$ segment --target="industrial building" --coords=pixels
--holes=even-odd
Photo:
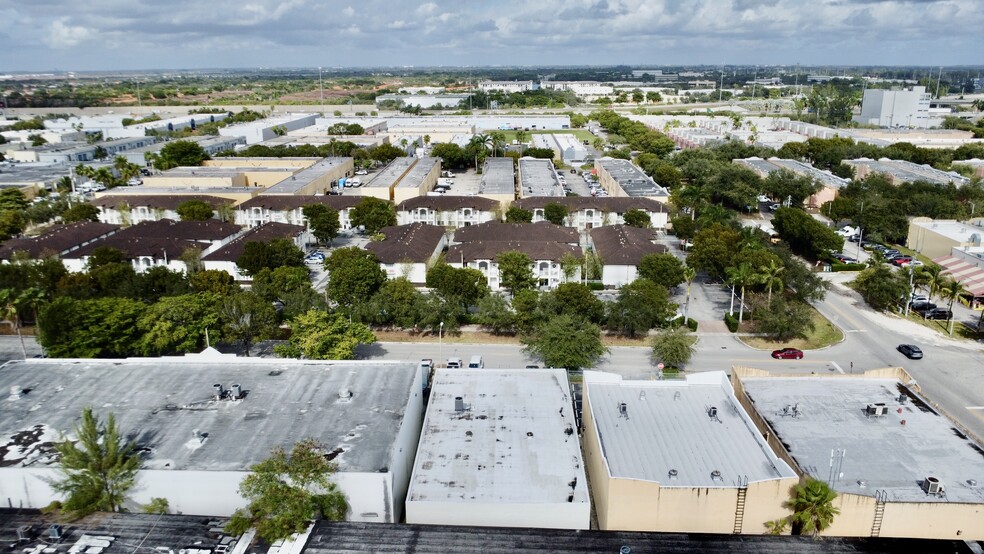
[[[571,165],[579,163],[583,163],[588,156],[588,148],[572,134],[562,134],[548,133],[546,134],[536,134],[532,135],[534,147],[541,148],[550,149],[554,151],[556,158],[561,160],[566,164]]]
[[[783,505],[800,479],[790,466],[775,454],[738,401],[724,371],[689,374],[685,380],[627,381],[617,374],[585,371],[582,413],[584,452],[600,529],[698,533],[763,534],[763,523],[788,516],[789,511]]]
[[[494,369],[438,369],[435,374],[406,502],[406,523],[500,527],[589,529],[591,506],[575,421],[571,390],[565,369],[498,370]]]
[[[233,150],[238,146],[245,145],[245,140],[241,137],[203,136],[190,136],[179,140],[196,143],[210,156],[214,156],[219,153]],[[146,154],[157,154],[170,142],[158,142],[153,144],[125,151],[120,154],[127,159],[128,162],[142,166],[149,166],[149,162],[146,158]]]
[[[749,168],[761,177],[766,178],[773,172],[785,170],[799,176],[810,178],[823,187],[818,192],[805,199],[804,206],[815,209],[821,207],[824,203],[833,201],[839,193],[840,189],[847,186],[851,181],[836,176],[829,172],[820,170],[807,163],[796,160],[772,157],[766,160],[758,157],[744,159],[734,159],[733,163]]]
[[[0,388],[9,392],[0,403],[0,435],[16,441],[18,447],[0,449],[0,496],[9,507],[40,508],[62,498],[49,484],[59,476],[53,443],[64,436],[72,438],[84,407],[91,407],[101,419],[113,413],[122,436],[132,438],[141,454],[141,465],[126,508],[135,511],[155,497],[166,498],[173,512],[223,517],[246,505],[237,488],[252,466],[266,459],[275,447],[290,449],[299,441],[312,438],[324,445],[326,457],[338,467],[333,479],[349,503],[348,521],[392,523],[400,521],[423,415],[423,376],[416,363],[302,360],[237,357],[208,349],[201,354],[167,358],[91,359],[35,359],[7,362],[0,370]]]
[[[516,179],[513,159],[508,157],[489,158],[485,159],[479,190],[479,196],[499,202],[500,206],[504,209],[516,198]]]
[[[907,90],[866,89],[863,95],[860,115],[854,117],[855,121],[863,124],[884,127],[928,128],[940,124],[931,120],[929,115],[931,97],[924,86],[914,86]]]
[[[539,85],[532,81],[499,81],[485,80],[478,83],[479,90],[486,92],[490,92],[495,91],[499,92],[512,93],[530,91],[538,89]]]
[[[523,157],[518,161],[519,198],[536,197],[565,197],[566,193],[560,183],[555,166],[551,160]]]
[[[414,197],[425,195],[434,189],[441,172],[440,158],[424,158],[400,157],[393,160],[364,183],[358,185],[354,188],[350,188],[350,181],[346,181],[346,193],[364,196],[370,196],[383,200],[399,203]]]
[[[419,107],[422,109],[437,109],[458,108],[461,102],[469,99],[469,94],[438,93],[440,94],[386,94],[377,96],[375,102],[377,106],[387,102],[394,102],[403,107]]]
[[[843,163],[854,168],[856,179],[863,179],[873,173],[878,173],[887,177],[892,184],[921,181],[941,185],[953,184],[957,186],[967,185],[971,180],[955,172],[948,172],[939,170],[927,165],[916,164],[908,161],[883,158],[876,160],[864,158],[849,160],[843,160]]]
[[[921,396],[918,384],[901,368],[886,368],[853,375],[795,375],[775,376],[764,370],[736,367],[731,371],[735,388],[745,407],[756,410],[759,431],[769,438],[770,445],[802,476],[826,482],[838,494],[832,504],[840,510],[822,536],[905,537],[984,540],[984,450]]]
[[[930,258],[938,258],[942,256],[948,256],[953,248],[980,247],[984,236],[984,220],[978,218],[965,222],[953,220],[935,220],[925,217],[914,217],[909,220],[909,227],[906,246]]]
[[[257,144],[288,132],[314,125],[318,114],[288,114],[277,115],[251,122],[232,125],[220,128],[218,133],[222,136],[233,137],[242,137],[248,145]]]
[[[652,198],[666,204],[669,199],[669,190],[659,185],[637,166],[628,160],[604,157],[595,160],[595,167],[600,185],[612,197],[643,197]]]

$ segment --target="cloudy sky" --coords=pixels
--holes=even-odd
[[[984,64],[984,0],[437,0],[426,2],[383,0],[0,0],[0,73],[11,71],[245,67],[277,67],[433,65],[734,64],[940,65]]]

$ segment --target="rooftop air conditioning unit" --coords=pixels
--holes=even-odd
[[[886,404],[882,403],[868,404],[865,411],[868,416],[885,416],[887,413],[887,408]]]
[[[943,489],[943,487],[938,478],[931,476],[926,477],[922,483],[922,487],[924,491],[928,494],[936,495],[940,494]]]

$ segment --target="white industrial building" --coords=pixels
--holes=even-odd
[[[603,96],[614,94],[614,85],[592,81],[541,81],[540,88],[547,89],[569,91],[580,97]]]
[[[256,121],[228,126],[219,129],[219,135],[233,137],[242,137],[248,145],[256,144],[288,132],[314,125],[318,116],[317,114],[287,114],[273,116]]]
[[[324,445],[326,457],[338,466],[333,479],[348,500],[350,521],[390,523],[399,522],[419,435],[423,409],[423,376],[416,363],[327,361],[235,357],[208,348],[203,354],[180,357],[102,360],[84,359],[35,359],[9,362],[0,368],[0,388],[10,392],[0,400],[0,498],[6,506],[39,509],[62,497],[51,488],[50,480],[59,478],[54,442],[73,435],[83,409],[90,406],[102,420],[112,413],[123,436],[136,443],[142,461],[126,507],[135,510],[155,497],[165,497],[174,512],[226,517],[246,505],[237,488],[252,466],[268,458],[273,447],[289,448],[310,437]]]
[[[566,164],[582,163],[588,156],[588,148],[572,134],[549,134],[534,134],[532,137],[535,148],[545,148],[553,150],[558,159],[560,159]]]
[[[539,85],[532,81],[496,81],[486,80],[478,83],[479,90],[486,92],[496,91],[510,93],[530,91],[538,89]]]
[[[574,414],[574,406],[566,372],[562,369],[508,370],[478,369],[439,369],[435,375],[406,502],[407,523],[501,527],[589,529],[591,507]]]
[[[855,116],[854,120],[863,124],[885,127],[927,128],[935,125],[930,119],[930,104],[931,96],[923,86],[914,86],[907,90],[868,89],[864,91],[860,116]]]

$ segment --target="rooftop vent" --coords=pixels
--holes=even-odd
[[[678,470],[674,469],[670,469],[668,472],[668,478],[672,480],[676,480],[678,476]]]
[[[718,470],[713,470],[711,473],[711,479],[714,481],[723,481],[722,473]]]
[[[627,405],[625,402],[621,402],[618,406],[619,416],[628,419],[627,410]]]
[[[14,400],[19,399],[22,395],[22,387],[15,385],[10,387],[10,394],[9,399]]]
[[[54,524],[49,527],[48,532],[48,538],[55,539],[62,539],[62,526]]]
[[[214,392],[216,399],[217,400],[221,400],[223,397],[225,391],[224,390],[222,385],[218,383],[214,384],[213,385]]]
[[[465,411],[464,403],[463,401],[463,397],[457,395],[454,399],[455,413],[461,413]]]
[[[353,395],[352,391],[346,388],[341,388],[338,393],[339,400],[344,402],[352,399]]]
[[[718,412],[717,408],[713,406],[709,408],[707,412],[708,416],[712,419],[716,419],[717,417],[717,412]]]
[[[242,389],[240,384],[236,383],[231,386],[231,392],[230,390],[231,399],[238,400],[242,398]]]
[[[900,404],[905,404],[908,399],[908,397],[906,394],[902,393],[898,398],[899,405]]]
[[[646,398],[646,394],[644,390],[641,390],[639,394],[639,399],[641,400],[645,400]]]
[[[927,476],[922,483],[922,488],[926,494],[932,495],[943,496],[945,492],[945,488],[944,487],[938,478],[931,476]]]

